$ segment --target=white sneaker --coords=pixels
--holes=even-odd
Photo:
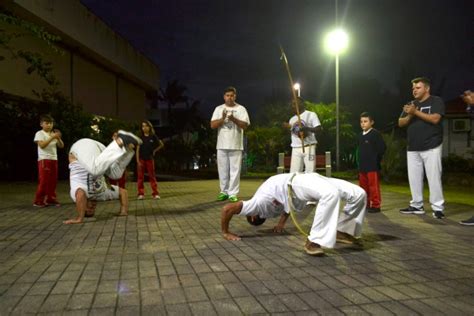
[[[161,199],[159,195],[154,195],[153,198],[154,199],[158,200]]]
[[[138,195],[137,199],[139,200],[143,200],[144,199],[144,195]]]

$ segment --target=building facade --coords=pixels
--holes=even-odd
[[[22,37],[14,41],[14,46],[38,53],[53,64],[53,75],[59,80],[59,90],[76,104],[81,104],[87,112],[97,115],[129,121],[139,121],[146,117],[146,112],[152,100],[150,96],[156,95],[159,84],[159,71],[158,66],[136,49],[125,39],[115,32],[78,0],[46,0],[42,1],[32,0],[1,1],[4,9],[25,20],[30,21],[42,27],[50,33],[62,37],[59,45],[63,52],[59,54],[50,48],[45,42],[33,37]],[[34,91],[40,91],[48,85],[36,76],[26,74],[24,61],[14,59],[1,61],[0,90],[10,95],[35,99]]]

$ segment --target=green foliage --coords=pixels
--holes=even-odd
[[[466,159],[462,157],[455,154],[450,154],[446,157],[444,157],[442,161],[443,165],[444,172],[456,172],[469,174],[473,174],[474,172],[474,160],[472,159]]]
[[[8,53],[10,59],[22,59],[26,64],[26,73],[29,74],[37,73],[42,78],[51,86],[59,85],[59,83],[53,74],[53,70],[52,63],[44,60],[43,56],[39,53],[26,50],[22,50],[15,48],[14,41],[16,39],[29,36],[39,39],[48,46],[55,52],[59,54],[63,54],[63,51],[55,44],[60,41],[60,37],[49,33],[42,27],[28,21],[24,20],[4,11],[0,11],[0,23],[13,27],[13,30],[8,32],[4,29],[0,29],[0,49]],[[0,54],[0,62],[6,59],[6,56]]]
[[[267,169],[275,170],[279,152],[284,152],[289,146],[290,139],[288,131],[287,131],[280,127],[252,127],[247,130],[246,133],[248,148],[248,156],[247,162],[252,163],[247,167],[252,168],[257,168],[258,170]]]
[[[382,136],[386,145],[386,150],[381,163],[382,171],[381,170],[382,176],[386,182],[391,182],[391,181],[400,179],[401,174],[403,179],[406,174],[406,142],[404,139],[396,137],[395,132],[393,131],[389,134],[382,134]]]
[[[305,104],[307,110],[315,112],[317,114],[323,130],[316,135],[318,142],[317,150],[320,152],[331,151],[333,159],[335,158],[336,148],[336,107],[335,103],[328,104],[318,103],[313,103],[306,101]],[[340,126],[339,130],[340,148],[340,153],[341,165],[348,167],[354,167],[356,158],[355,152],[356,146],[356,134],[353,129],[353,127],[349,122],[351,114],[346,108],[340,106],[339,113],[339,118]]]
[[[260,107],[257,112],[254,119],[252,119],[252,125],[258,126],[275,127],[281,127],[282,123],[288,121],[290,117],[294,115],[290,104],[281,102],[270,102]]]

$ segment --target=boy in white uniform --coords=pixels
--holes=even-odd
[[[274,231],[281,232],[290,213],[290,207],[296,211],[301,211],[308,202],[319,201],[309,236],[304,248],[307,254],[314,255],[320,255],[324,253],[321,247],[333,248],[336,242],[353,243],[355,239],[361,235],[363,222],[366,212],[366,192],[358,186],[346,181],[332,178],[328,178],[315,173],[304,174],[300,173],[291,173],[272,176],[261,185],[253,197],[248,201],[226,204],[222,210],[221,219],[221,225],[223,237],[228,240],[240,240],[240,237],[229,231],[229,223],[233,215],[247,216],[249,221],[255,225],[263,223],[263,219],[280,216],[280,220]],[[340,199],[347,201],[342,213],[339,217]]]
[[[72,200],[76,203],[77,217],[64,221],[64,224],[77,224],[83,222],[84,217],[94,216],[96,201],[102,201],[120,199],[121,207],[119,215],[128,215],[128,194],[126,189],[108,185],[104,175],[112,179],[119,179],[122,175],[134,154],[134,148],[141,143],[140,139],[131,133],[123,131],[119,131],[117,137],[106,147],[101,143],[91,139],[84,138],[74,143],[71,148],[69,154],[70,184],[71,188],[70,193]]]
[[[232,202],[238,201],[237,195],[239,192],[241,165],[243,148],[243,137],[244,131],[250,124],[249,117],[245,107],[239,104],[235,103],[236,97],[236,89],[233,87],[227,87],[224,92],[224,99],[225,103],[215,108],[211,120],[210,125],[212,129],[218,129],[217,146],[217,160],[220,185],[220,192],[216,200],[222,201],[228,199]]]
[[[302,98],[298,97],[298,105],[300,114],[301,128],[299,125],[297,115],[295,115],[287,122],[282,123],[284,128],[290,129],[291,133],[291,144],[292,150],[291,159],[290,172],[303,172],[303,166],[305,173],[309,173],[314,172],[315,168],[316,147],[317,143],[315,133],[321,130],[321,125],[318,116],[314,112],[305,110],[304,101]],[[299,133],[303,133],[304,153],[302,143]],[[293,101],[292,104],[293,108],[296,114],[296,106]]]
[[[50,205],[60,206],[56,193],[58,173],[57,148],[63,148],[64,144],[61,138],[61,133],[58,129],[53,129],[54,125],[54,119],[49,115],[42,115],[40,119],[40,126],[43,128],[35,134],[34,141],[38,146],[38,175],[39,181],[33,204],[36,207],[44,207]]]

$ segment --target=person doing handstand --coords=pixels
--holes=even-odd
[[[128,215],[128,194],[126,189],[114,185],[109,186],[106,181],[105,176],[114,179],[120,179],[126,167],[134,155],[136,146],[141,144],[141,140],[131,133],[120,130],[116,138],[106,147],[102,144],[94,140],[85,138],[79,140],[72,145],[69,153],[70,185],[70,196],[76,205],[77,217],[64,221],[63,224],[78,224],[83,222],[84,217],[90,217],[94,215],[97,201],[102,201],[119,199],[121,206],[119,215]]]

